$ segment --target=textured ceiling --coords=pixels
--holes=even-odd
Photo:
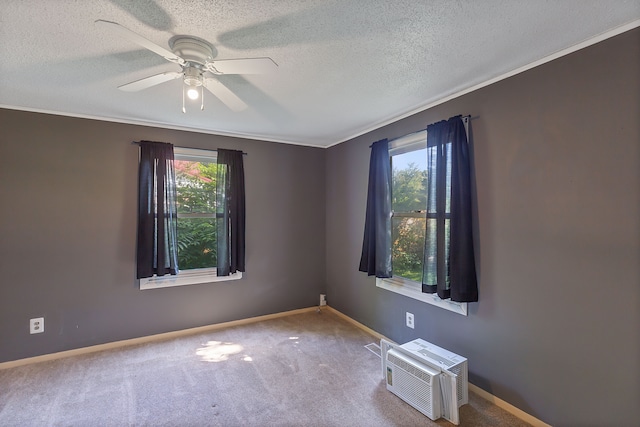
[[[1,0],[0,5],[0,107],[231,135],[281,142],[326,147],[358,135],[450,97],[558,54],[640,25],[640,0],[468,0],[403,0],[269,0]],[[182,113],[181,79],[173,80],[139,92],[123,92],[117,86],[166,71],[180,71],[180,67],[94,24],[97,19],[116,22],[168,50],[168,40],[175,35],[186,34],[203,38],[215,46],[218,59],[270,57],[280,66],[274,75],[221,75],[218,80],[250,106],[244,111],[234,112],[205,92],[205,111],[200,111],[198,102],[188,102],[186,115]]]

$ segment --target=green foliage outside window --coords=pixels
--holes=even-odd
[[[178,265],[181,270],[216,267],[217,262],[217,247],[215,215],[215,196],[217,167],[217,163],[211,163],[176,160],[175,163],[177,190],[178,214]]]
[[[392,237],[393,241],[392,252],[393,274],[411,280],[420,282],[422,278],[422,272],[425,230],[425,218],[394,216],[392,223]],[[394,213],[409,213],[426,209],[426,199],[427,171],[418,167],[415,163],[411,163],[403,168],[393,168],[393,184],[392,205]]]

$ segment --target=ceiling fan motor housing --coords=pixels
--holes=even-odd
[[[205,64],[213,58],[214,54],[214,48],[207,42],[201,39],[191,36],[175,36],[169,42],[170,47],[174,53],[186,61],[186,65],[183,67],[184,77],[184,83],[189,86],[198,87],[203,85],[203,76]]]
[[[215,48],[204,40],[191,36],[176,36],[170,39],[169,44],[174,53],[192,65],[198,65],[202,68],[209,61],[213,59]]]

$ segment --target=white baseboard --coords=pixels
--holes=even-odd
[[[469,391],[471,391],[493,404],[501,408],[522,420],[530,424],[535,427],[553,427],[549,425],[516,407],[469,382]]]
[[[326,306],[322,308],[340,317],[368,333],[379,339],[384,339],[390,342],[394,343],[394,341],[388,338],[374,330],[369,328],[363,324],[355,320],[333,308],[329,306]]]
[[[107,350],[128,346],[163,340],[221,329],[229,327],[243,325],[307,312],[317,310],[317,306],[266,315],[226,322],[170,332],[141,337],[102,344],[59,352],[0,363],[0,370],[36,363]]]

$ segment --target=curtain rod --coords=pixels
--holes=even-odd
[[[428,129],[426,128],[419,130],[408,134],[401,137],[391,139],[390,141],[392,141],[396,139],[403,138],[409,135],[426,131]],[[466,116],[461,116],[461,119],[464,121],[470,120],[472,116],[468,115],[464,115]],[[455,117],[454,115],[453,117]]]
[[[427,129],[425,128],[420,130],[419,130],[402,136],[390,139],[389,138],[389,142],[402,138],[404,138],[410,135],[415,134],[426,131]],[[463,116],[461,116],[462,121],[467,121],[472,119],[471,115],[467,115]],[[478,118],[480,116],[475,116],[477,117],[472,117],[474,118]],[[371,148],[373,144],[368,147]]]
[[[200,149],[198,150],[212,151],[216,152],[219,150],[217,149]],[[134,145],[139,145],[141,141],[132,141],[131,144]],[[244,152],[241,153],[244,155],[248,155],[248,153]],[[183,148],[190,148],[188,147],[180,147]]]

